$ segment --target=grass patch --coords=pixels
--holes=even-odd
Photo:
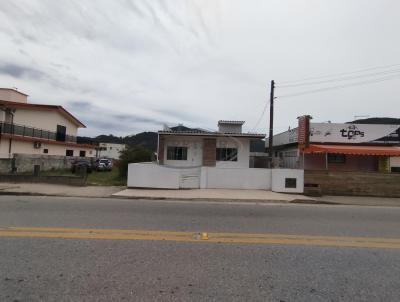
[[[71,171],[70,169],[60,169],[58,170],[41,171],[40,174],[40,175],[47,176],[72,176],[74,175]]]
[[[119,172],[117,167],[113,167],[112,171],[92,171],[94,172],[88,174],[87,183],[89,185],[114,186],[126,186],[126,179],[122,178],[119,176]]]
[[[87,175],[87,185],[112,186],[126,186],[126,179],[119,176],[119,172],[117,167],[113,167],[112,171],[93,171]],[[47,176],[70,176],[77,175],[72,173],[70,169],[63,169],[59,170],[42,171],[40,175]]]

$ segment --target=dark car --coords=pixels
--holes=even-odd
[[[93,165],[90,160],[84,159],[80,159],[76,160],[72,163],[71,170],[74,174],[75,173],[82,168],[86,168],[87,173],[91,173],[93,169]]]

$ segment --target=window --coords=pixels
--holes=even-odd
[[[217,148],[216,151],[216,160],[219,161],[237,161],[237,149],[235,148]]]
[[[66,141],[66,127],[61,125],[57,125],[56,140],[59,141]]]
[[[344,154],[328,154],[328,163],[338,163],[340,164],[345,163],[346,158]]]
[[[187,160],[187,147],[173,147],[169,146],[167,149],[167,160]]]
[[[48,153],[48,149],[46,148],[47,149],[43,149],[43,153],[47,154]]]
[[[66,156],[73,156],[73,150],[71,150],[67,149],[66,152]]]
[[[79,154],[80,157],[86,157],[86,151],[81,150]]]
[[[400,173],[400,167],[391,167],[391,172],[398,173]]]
[[[285,188],[296,188],[297,186],[297,182],[296,178],[285,178]]]

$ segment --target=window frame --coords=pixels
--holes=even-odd
[[[182,146],[167,146],[167,160],[180,161],[186,161],[188,157],[188,147]]]
[[[216,161],[229,162],[237,162],[238,160],[238,148],[229,148],[224,147],[220,148],[216,148]]]

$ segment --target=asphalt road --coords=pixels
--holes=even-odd
[[[314,205],[278,205],[227,203],[148,201],[108,199],[0,196],[0,301],[399,301],[400,292],[400,208]],[[229,239],[250,237],[254,234],[267,234],[267,241],[212,242],[212,235],[222,233]],[[353,238],[355,243],[364,242],[366,247],[344,247],[340,238]],[[210,234],[210,240],[191,242],[191,234],[204,233]],[[154,231],[147,235],[129,236],[119,230]],[[392,244],[391,248],[376,247],[376,237]],[[183,237],[171,237],[176,232],[181,232]],[[320,241],[313,241],[316,235]]]

